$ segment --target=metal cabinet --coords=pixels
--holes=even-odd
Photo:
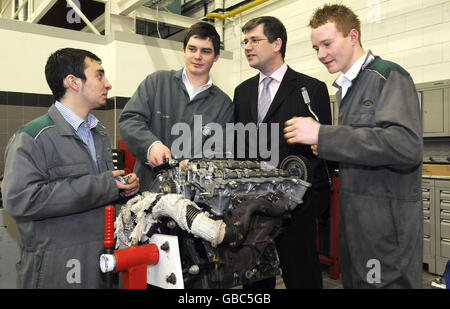
[[[428,264],[428,271],[439,275],[443,275],[447,263],[450,258],[450,179],[444,179],[440,177],[427,178],[422,178],[422,191],[424,214],[424,236],[423,263]]]
[[[445,137],[450,136],[450,80],[439,81],[417,84],[416,87],[422,115],[423,133],[423,137]],[[335,95],[330,95],[330,99],[332,115],[332,124],[336,126],[339,122],[339,107]]]
[[[450,136],[450,112],[449,93],[450,81],[448,80],[426,83],[417,85],[418,94],[421,107],[423,126],[423,137],[437,137]]]
[[[428,271],[432,273],[436,273],[436,248],[435,241],[436,237],[435,228],[435,209],[434,205],[435,197],[434,180],[423,178],[422,181],[422,192],[424,215],[424,224],[423,257],[423,263],[428,264]]]
[[[435,179],[435,200],[436,244],[436,274],[443,274],[447,263],[450,258],[450,180],[441,180]]]

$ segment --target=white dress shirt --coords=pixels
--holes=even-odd
[[[269,76],[274,79],[273,80],[270,84],[269,86],[271,97],[272,102],[279,88],[283,78],[288,68],[287,64],[283,62],[283,65],[279,68],[272,74]],[[263,87],[263,81],[267,76],[262,73],[260,73],[259,85],[258,92],[258,98],[260,97]]]
[[[195,90],[193,88],[187,76],[186,72],[186,68],[184,68],[182,74],[182,79],[191,100],[198,94],[206,90],[212,86],[212,80],[210,75],[206,84],[201,86]]]
[[[360,57],[346,73],[341,73],[339,76],[336,80],[336,84],[340,86],[342,90],[342,94],[341,99],[343,99],[348,90],[352,85],[352,81],[356,78],[360,71],[367,58],[368,52],[367,52],[362,56]],[[373,55],[370,55],[369,58],[374,58]]]

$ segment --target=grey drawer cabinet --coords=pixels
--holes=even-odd
[[[423,263],[428,264],[428,271],[432,273],[436,273],[436,253],[435,218],[435,211],[434,204],[435,197],[434,180],[430,179],[422,178],[422,194],[424,214],[424,224],[423,257]]]
[[[450,260],[450,179],[442,179],[437,177],[435,178],[424,178],[422,182],[422,187],[424,207],[424,263],[428,263],[430,272],[442,275],[448,260]],[[434,264],[433,261],[433,254],[434,256]]]
[[[436,180],[435,183],[436,196],[440,198],[436,200],[437,202],[437,219],[436,219],[439,236],[439,244],[436,251],[437,254],[436,259],[436,270],[439,275],[443,273],[448,260],[450,260],[450,180]]]

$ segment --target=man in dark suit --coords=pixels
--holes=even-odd
[[[274,17],[265,16],[253,19],[247,22],[242,29],[245,36],[242,46],[250,66],[259,70],[259,74],[241,83],[235,90],[234,96],[235,114],[235,123],[251,124],[256,123],[258,128],[267,129],[262,123],[266,123],[268,130],[267,137],[272,136],[270,129],[278,129],[278,141],[267,139],[268,149],[278,148],[280,158],[271,158],[271,162],[281,163],[284,158],[291,155],[302,155],[311,161],[313,168],[312,186],[304,197],[304,203],[294,210],[291,218],[285,221],[283,233],[276,239],[277,248],[283,273],[283,280],[287,288],[322,288],[322,278],[316,243],[315,218],[328,207],[330,192],[329,177],[324,162],[313,155],[310,147],[299,144],[289,145],[283,137],[284,122],[295,116],[306,115],[312,116],[302,97],[301,88],[305,86],[310,98],[312,111],[319,117],[321,123],[331,124],[331,117],[329,96],[325,83],[313,78],[295,71],[288,67],[284,60],[287,38],[286,30],[282,23]],[[270,278],[244,287],[249,288],[275,288],[275,278]],[[250,142],[247,137],[245,145],[247,155]],[[257,159],[262,159],[259,153]]]

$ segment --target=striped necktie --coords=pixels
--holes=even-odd
[[[266,77],[263,81],[263,88],[259,98],[258,105],[258,125],[261,123],[266,115],[271,103],[271,95],[269,87],[270,83],[274,80],[270,77]]]

